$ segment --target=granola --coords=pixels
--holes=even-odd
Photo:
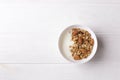
[[[92,38],[90,33],[88,31],[78,28],[74,28],[72,29],[71,40],[74,42],[71,46],[70,44],[70,48],[71,54],[74,60],[79,60],[87,58],[91,53],[93,48],[94,43],[94,39]]]

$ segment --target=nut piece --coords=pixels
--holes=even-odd
[[[94,40],[92,38],[90,41],[91,46],[92,45],[94,44]]]
[[[81,58],[77,55],[75,55],[74,58],[75,60],[79,60]]]
[[[80,51],[84,54],[88,53],[87,52],[87,50],[85,49],[80,49]]]
[[[83,39],[80,37],[79,36],[78,43],[81,45],[83,43]]]
[[[78,30],[77,29],[73,29],[72,32],[73,37],[74,36],[78,34]]]

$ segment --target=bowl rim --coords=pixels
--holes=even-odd
[[[70,62],[75,63],[81,63],[82,64],[88,62],[93,58],[97,51],[98,46],[98,42],[97,37],[93,31],[94,30],[91,30],[88,26],[76,24],[72,25],[71,25],[67,27],[66,27],[60,32],[58,40],[58,48],[59,52],[64,58],[65,59]],[[66,32],[64,31],[70,28],[74,28],[72,27],[76,27],[86,30],[90,33],[94,40],[94,41],[96,44],[95,43],[92,51],[90,55],[90,57],[89,55],[86,59],[82,60],[71,60],[65,57],[62,52],[60,48],[60,39],[62,36],[63,32]],[[85,29],[85,28],[86,28],[87,29]],[[88,31],[88,30],[89,30],[90,31]],[[93,37],[93,36],[94,36],[95,37]]]

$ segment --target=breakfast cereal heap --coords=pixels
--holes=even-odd
[[[74,59],[75,60],[79,60],[87,58],[91,53],[93,48],[94,42],[93,38],[92,38],[90,33],[88,31],[78,28],[73,28],[72,31],[71,37],[73,42],[75,42],[71,45],[70,46],[70,50],[72,54],[72,56]]]

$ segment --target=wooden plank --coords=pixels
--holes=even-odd
[[[0,69],[1,69],[0,73],[1,75],[0,79],[3,80],[33,80],[33,79],[38,80],[42,79],[46,80],[50,79],[51,80],[57,80],[55,79],[62,80],[60,79],[65,80],[74,80],[72,79],[78,80],[82,79],[85,80],[89,80],[87,79],[91,80],[95,79],[99,80],[103,79],[101,80],[107,80],[105,79],[111,80],[116,79],[114,80],[119,80],[120,68],[119,70],[120,64],[111,64],[110,62],[106,64],[94,64],[96,63],[91,64],[87,63],[89,64],[78,65],[72,64],[33,64],[35,65],[31,64],[14,64],[0,65]]]

